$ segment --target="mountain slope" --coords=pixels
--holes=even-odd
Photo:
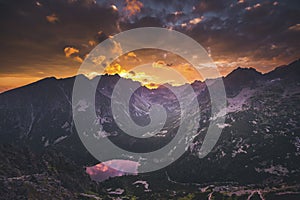
[[[119,180],[132,184],[140,178],[146,178],[149,184],[163,184],[170,183],[182,185],[188,184],[186,191],[190,187],[195,189],[193,184],[218,183],[223,183],[228,186],[253,184],[266,187],[286,185],[299,186],[300,142],[300,93],[299,74],[300,60],[266,74],[262,74],[252,69],[237,69],[227,76],[223,78],[227,95],[228,106],[225,123],[218,126],[224,127],[221,137],[211,153],[203,159],[199,159],[197,155],[201,146],[209,122],[214,119],[210,112],[210,98],[205,82],[196,81],[192,86],[197,96],[201,112],[200,127],[197,136],[188,150],[181,158],[165,169],[142,176],[117,178],[104,183],[103,187],[109,189],[110,184],[117,185]],[[8,178],[42,173],[49,170],[45,162],[49,160],[56,160],[56,154],[60,154],[72,163],[73,168],[65,171],[74,171],[74,175],[70,174],[62,186],[68,190],[73,191],[78,189],[66,186],[72,175],[75,183],[85,171],[84,167],[93,165],[98,162],[86,151],[78,136],[73,123],[71,106],[72,89],[75,77],[65,79],[48,78],[29,85],[0,94],[0,142],[3,147],[1,151],[6,160],[1,166],[3,181]],[[120,77],[116,76],[102,76],[100,82],[97,86],[96,101],[96,108],[100,123],[110,139],[120,147],[137,152],[145,152],[162,147],[172,139],[176,130],[176,120],[180,111],[179,104],[172,92],[163,86],[155,90],[150,90],[143,87],[139,88],[131,98],[130,115],[138,124],[147,124],[148,119],[149,105],[157,102],[167,108],[169,120],[162,131],[155,137],[146,140],[133,138],[123,134],[114,121],[112,115],[110,104],[110,100],[113,89]],[[62,181],[61,174],[66,172],[62,171],[51,178]],[[29,157],[28,163],[32,168],[20,165]],[[184,95],[184,87],[173,87]],[[18,149],[23,147],[29,150],[29,155]],[[79,105],[79,110],[90,104],[86,102]],[[90,189],[84,182],[82,192]],[[36,163],[32,156],[38,157],[42,161]],[[5,148],[12,149],[12,153],[5,153]],[[153,189],[152,193],[158,194],[159,188]],[[44,156],[54,151],[50,158]],[[14,158],[19,158],[20,163],[15,163]],[[102,193],[93,186],[95,192]],[[8,143],[14,147],[5,147]],[[67,165],[63,163],[58,165]]]

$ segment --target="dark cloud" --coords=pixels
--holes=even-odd
[[[163,23],[159,18],[151,17],[146,16],[136,21],[135,23],[121,22],[120,25],[122,29],[122,30],[126,30],[135,28],[144,27],[162,27],[163,25]]]
[[[269,70],[279,65],[293,61],[299,57],[300,50],[298,45],[299,41],[296,33],[288,30],[293,25],[299,23],[300,17],[299,6],[295,7],[287,6],[293,3],[296,4],[295,1],[277,1],[274,6],[274,1],[246,1],[243,3],[233,3],[229,6],[216,12],[209,12],[208,18],[204,12],[204,20],[191,30],[186,32],[203,45],[211,49],[214,60],[225,59],[233,63],[240,58],[247,57],[249,58],[246,63],[238,63],[247,67],[256,67],[262,71]],[[245,8],[251,7],[250,10]]]
[[[282,62],[289,62],[297,58],[299,50],[294,41],[299,39],[286,30],[299,22],[299,6],[296,0],[294,1],[246,1],[205,0],[203,1],[142,1],[144,6],[143,10],[136,19],[125,24],[128,26],[122,26],[123,29],[145,26],[161,26],[178,30],[191,36],[207,48],[211,49],[213,58],[227,57],[235,59],[246,56],[256,58],[261,58],[263,54],[265,59],[276,58],[282,57]],[[272,45],[276,45],[277,49],[273,48],[273,51],[265,51]],[[293,55],[287,52],[295,52]],[[279,50],[283,51],[278,55]]]

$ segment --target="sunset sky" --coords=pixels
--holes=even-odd
[[[193,38],[203,46],[219,68],[222,75],[226,75],[237,67],[253,67],[262,72],[267,72],[278,66],[290,63],[300,57],[299,35],[300,31],[300,0],[294,0],[185,0],[95,0],[0,0],[0,7],[0,37],[1,43],[0,92],[30,83],[46,77],[53,76],[60,78],[74,76],[87,55],[97,44],[114,35],[123,31],[139,27],[163,27],[179,31]],[[153,82],[162,83],[163,79],[167,82],[175,83],[174,78],[168,76],[166,70],[171,66],[177,69],[187,77],[190,82],[199,78],[192,67],[179,58],[166,52],[155,52],[148,50],[133,52],[122,57],[105,71],[110,74],[121,73],[126,77],[135,77],[146,84]],[[131,72],[129,66],[149,62],[150,72]],[[154,74],[160,72],[161,77],[157,80]]]

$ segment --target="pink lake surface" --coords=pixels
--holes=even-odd
[[[92,180],[100,182],[109,179],[110,177],[114,177],[128,175],[136,175],[138,172],[138,168],[140,164],[138,162],[127,160],[111,160],[109,161],[103,162],[98,164],[94,166],[86,167],[86,173],[90,176]]]

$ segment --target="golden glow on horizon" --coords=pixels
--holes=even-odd
[[[19,4],[13,1],[7,1],[4,6],[8,9],[3,20],[3,30],[2,39],[3,47],[0,78],[0,92],[28,84],[47,77],[67,78],[76,75],[80,66],[96,46],[107,38],[111,39],[114,53],[122,55],[122,45],[116,42],[117,37],[111,36],[127,30],[148,26],[156,26],[176,30],[188,35],[204,47],[217,65],[221,75],[225,76],[237,67],[247,68],[251,67],[262,73],[268,72],[276,67],[288,64],[299,58],[299,46],[297,46],[297,35],[300,31],[300,22],[294,20],[294,6],[277,0],[265,2],[250,2],[246,0],[238,0],[228,5],[228,9],[220,8],[218,13],[203,15],[203,13],[213,11],[217,3],[215,2],[211,4],[205,1],[199,1],[187,6],[183,1],[169,4],[172,7],[164,8],[157,2],[148,3],[140,0],[126,0],[121,3],[114,1],[98,3],[94,0],[80,2],[76,0],[68,0],[62,4],[48,5],[45,1],[35,0],[28,4]],[[196,70],[185,61],[168,54],[148,52],[131,52],[118,59],[106,70],[108,74],[119,73],[122,77],[140,81],[149,88],[154,88],[160,84],[169,83],[173,85],[179,85],[184,83],[169,72],[176,71],[184,77],[188,83],[198,79],[203,80]],[[111,59],[110,49],[104,58],[100,56],[90,62],[104,68]],[[96,68],[86,75],[92,77],[100,74]],[[147,70],[133,69],[137,66],[148,64]],[[261,41],[263,35],[269,35],[267,39]],[[223,16],[228,10],[233,12],[229,15]],[[244,25],[251,21],[250,26]],[[237,31],[231,33],[236,27]],[[273,19],[274,23],[270,23]]]
[[[131,79],[135,81],[139,81],[148,88],[153,89],[164,83],[169,83],[175,86],[181,85],[187,82],[190,83],[196,80],[203,80],[202,78],[193,67],[182,58],[167,52],[150,50],[148,49],[128,53],[120,57],[112,63],[109,67],[105,69],[105,73],[110,74],[114,74],[118,73],[121,77]],[[75,76],[82,60],[79,56],[76,58],[79,52],[79,50],[73,47],[67,47],[64,49],[65,55],[56,60],[57,65],[51,63],[51,67],[43,68],[45,66],[34,65],[27,69],[24,65],[24,70],[17,74],[0,74],[0,92],[5,91],[31,83],[47,77],[55,76],[57,78],[65,78]],[[217,65],[221,75],[225,76],[239,66],[246,68],[252,67],[263,73],[273,70],[275,67],[287,64],[294,60],[287,61],[279,58],[255,60],[251,57],[241,57],[237,58],[221,57],[213,58],[216,65]],[[169,73],[173,70],[176,71],[188,80],[183,82],[176,78],[176,74]],[[101,65],[104,58],[100,56],[97,60],[93,60],[94,64],[98,64]],[[142,69],[132,69],[137,66],[147,64],[149,64]],[[95,72],[91,74],[86,74],[90,78],[100,74]],[[62,65],[58,63],[66,63]]]
[[[151,89],[157,88],[160,85],[168,83],[172,85],[182,85],[186,83],[191,83],[197,80],[203,80],[203,79],[196,69],[195,69],[188,63],[184,59],[177,55],[162,50],[148,49],[133,51],[121,56],[110,65],[105,68],[103,73],[105,74],[112,75],[119,74],[121,77],[134,80],[140,82],[144,86]],[[102,64],[103,58],[102,60],[98,64]]]

